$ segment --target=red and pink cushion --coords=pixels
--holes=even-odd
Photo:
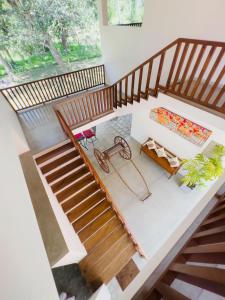
[[[96,134],[95,133],[92,129],[90,129],[83,131],[83,133],[84,137],[88,139],[94,137],[95,137]]]
[[[77,133],[79,134],[74,134],[75,139],[78,141],[83,140],[85,138],[83,134],[84,133]]]

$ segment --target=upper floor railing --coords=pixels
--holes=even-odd
[[[205,107],[215,113],[225,114],[225,43],[201,40],[179,38],[164,48],[112,85],[111,86],[101,90],[103,97],[101,101],[105,102],[109,101],[113,101],[113,108],[121,107],[122,105],[133,104],[134,101],[138,102],[142,99],[147,99],[149,95],[157,97],[159,91],[174,95],[191,104],[197,106]],[[83,97],[83,102],[88,101],[84,98],[94,98],[98,97],[98,92],[93,92]],[[69,110],[64,115],[65,118],[70,118],[73,111]],[[72,126],[79,126],[79,122]],[[63,102],[61,106],[63,109]]]
[[[2,89],[1,92],[6,99],[15,111],[17,111],[37,105],[45,103],[49,101],[57,99],[92,88],[105,84],[105,76],[104,65],[100,65],[98,66],[92,67],[76,71],[54,76],[47,78],[26,83]]]

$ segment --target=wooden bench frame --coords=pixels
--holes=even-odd
[[[147,145],[145,144],[149,141],[154,139],[150,138],[148,138],[141,146],[140,150],[140,154],[143,152],[149,157],[152,159],[159,165],[164,169],[170,174],[169,179],[174,175],[177,173],[181,166],[181,164],[180,165],[179,167],[171,167],[166,157],[159,157],[154,149],[149,149]],[[154,140],[157,147],[158,148],[164,148],[166,153],[169,157],[177,157],[180,162],[181,163],[181,159],[178,157],[173,153],[160,144]]]

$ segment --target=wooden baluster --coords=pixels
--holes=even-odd
[[[182,94],[182,89],[187,77],[187,75],[189,71],[191,65],[195,54],[198,46],[198,44],[194,44],[193,46],[188,60],[182,77],[177,91],[178,94]]]
[[[135,72],[132,73],[132,77],[131,81],[132,79],[131,86],[131,101],[130,99],[131,102],[129,103],[133,104],[134,98],[134,93],[135,79]]]
[[[120,81],[119,84],[119,104],[118,104],[121,108],[122,106],[122,81]]]
[[[165,55],[165,54],[164,52],[161,56],[159,65],[158,72],[156,80],[156,83],[154,91],[154,94],[157,98],[159,86],[162,72],[163,66]]]
[[[210,62],[211,62],[212,57],[216,49],[215,45],[214,47],[213,45],[210,50],[206,60],[198,77],[191,93],[190,97],[193,98],[194,98],[195,95],[198,89],[200,84],[202,81],[204,75],[208,67]]]
[[[218,94],[214,102],[213,101],[213,106],[216,107],[217,107],[217,105],[221,99],[225,92],[225,83],[224,85]]]
[[[175,76],[171,89],[173,91],[175,91],[176,87],[179,82],[178,82],[182,68],[187,54],[188,48],[189,50],[189,45],[190,45],[189,43],[185,43],[185,44],[181,57],[180,61],[178,65],[177,71],[175,75]]]
[[[137,102],[140,102],[141,94],[142,83],[143,75],[143,65],[140,69],[139,74],[138,85],[138,89]]]
[[[172,62],[169,74],[166,85],[166,88],[169,89],[170,85],[173,75],[176,65],[180,50],[182,43],[180,40],[177,44],[174,56]]]
[[[205,100],[206,103],[209,103],[214,93],[218,87],[225,74],[225,66],[224,66],[221,71],[218,77],[217,78],[216,82],[214,83]]]
[[[114,98],[113,107],[116,108],[117,108],[117,103],[118,95],[117,84],[115,84],[114,87]]]
[[[124,104],[127,105],[128,95],[128,75],[125,80],[125,97],[124,102],[125,100]]]
[[[206,49],[206,45],[202,45],[201,49],[198,56],[193,69],[189,79],[186,87],[184,93],[185,96],[187,96],[193,82],[193,80],[200,64]]]
[[[148,71],[146,83],[145,92],[145,98],[147,99],[149,94],[150,84],[151,76],[152,72],[153,60],[150,60],[148,64]]]

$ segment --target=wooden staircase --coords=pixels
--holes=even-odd
[[[144,284],[132,299],[135,300],[159,300],[163,299],[180,300],[192,300],[184,294],[182,289],[178,291],[173,285],[173,281],[177,279],[187,284],[191,284],[193,290],[193,286],[200,288],[204,291],[208,291],[214,294],[212,299],[222,299],[221,296],[225,298],[225,212],[225,194],[217,197],[218,200],[214,197],[209,204],[212,206],[207,216],[182,249],[177,254],[164,273],[160,273],[157,275],[160,279],[149,277]]]
[[[99,179],[93,171],[80,149],[75,147],[73,142],[69,140],[49,150],[35,159],[36,163],[56,197],[68,219],[86,249],[88,254],[80,263],[80,268],[85,278],[96,288],[102,284],[108,282],[121,271],[122,268],[127,264],[138,249],[137,245],[128,231],[125,222],[105,190],[100,183]]]

